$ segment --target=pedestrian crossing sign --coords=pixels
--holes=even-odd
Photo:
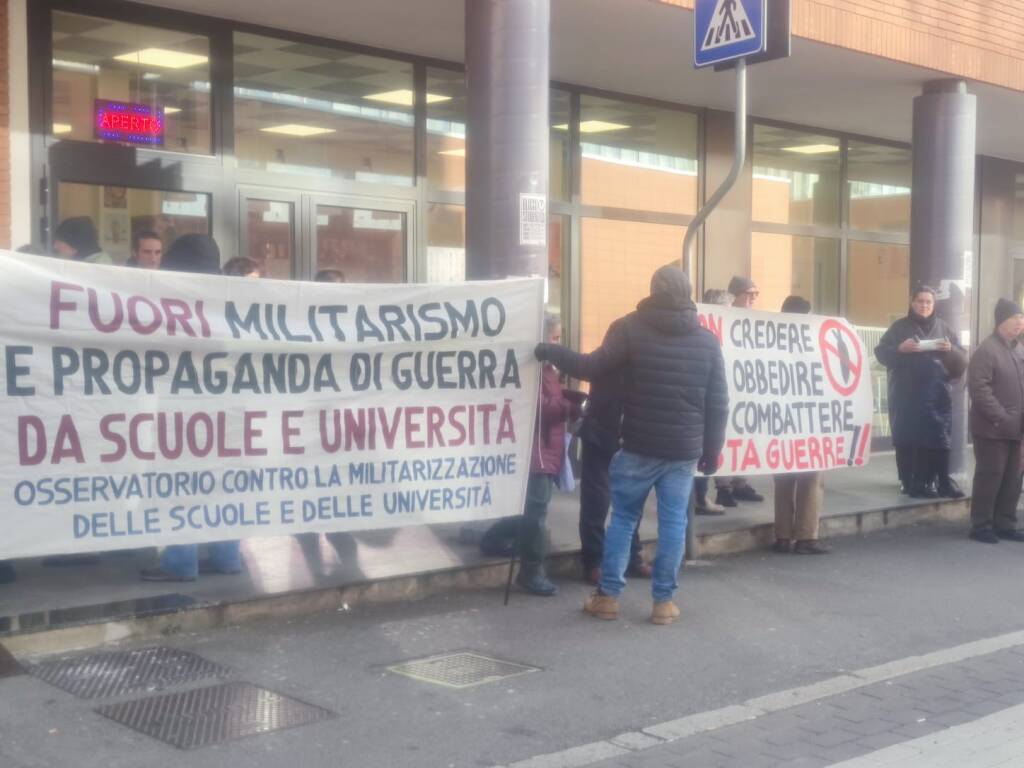
[[[699,68],[759,53],[764,49],[766,39],[765,30],[767,21],[766,0],[695,0],[695,66]]]

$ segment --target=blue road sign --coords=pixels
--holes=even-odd
[[[764,0],[695,0],[695,67],[699,68],[760,53],[764,48],[766,40],[767,13]]]

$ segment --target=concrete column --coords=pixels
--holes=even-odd
[[[550,0],[465,0],[467,107],[467,170],[466,201],[467,279],[480,279],[547,274],[546,220],[549,177],[549,94]]]
[[[970,331],[971,279],[975,193],[976,123],[976,96],[967,92],[965,81],[941,80],[927,83],[913,105],[913,162],[910,267],[911,286],[922,281],[940,289],[937,314],[959,332]],[[961,381],[954,394],[952,471],[959,473],[963,471],[966,440],[966,400]],[[987,334],[988,328],[979,328],[978,335]]]

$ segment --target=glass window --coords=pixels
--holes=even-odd
[[[903,245],[852,241],[848,242],[847,291],[846,317],[853,325],[885,330],[895,320],[908,312],[909,278],[909,246]]]
[[[316,206],[316,271],[327,269],[341,270],[348,282],[365,283],[403,282],[405,275],[406,214],[400,212],[354,208],[320,204]]]
[[[795,294],[804,297],[811,302],[814,312],[822,314],[837,314],[839,309],[839,278],[840,266],[839,241],[834,239],[806,237],[781,234],[754,232],[751,237],[751,277],[761,291],[756,307],[768,311],[779,311],[786,296]]]
[[[376,183],[407,185],[413,184],[413,71],[409,63],[320,46],[236,32],[234,36],[235,114],[236,153],[240,166],[287,173],[338,177]]]
[[[861,230],[909,233],[910,221],[912,164],[910,149],[893,147],[851,140],[848,146],[847,179],[849,204],[849,226]]]
[[[571,170],[570,156],[571,151],[569,125],[571,110],[571,96],[568,92],[552,89],[550,93],[549,111],[550,131],[549,166],[549,199],[563,201],[569,200],[571,196],[570,170]]]
[[[107,141],[149,146],[170,151],[209,154],[211,150],[209,38],[200,35],[54,11],[52,19],[53,72],[52,133],[55,138],[88,141]]]
[[[449,191],[465,191],[466,124],[465,109],[465,76],[463,72],[429,68],[427,72],[427,151],[428,181],[433,189]]]
[[[248,199],[246,203],[246,225],[247,256],[260,264],[262,275],[266,277],[286,279],[293,277],[294,215],[294,206],[291,202],[270,200]]]
[[[835,137],[771,126],[754,124],[752,207],[752,221],[787,224],[839,226],[840,173],[841,168],[840,141]]]
[[[618,101],[584,95],[581,99],[581,191],[583,204],[652,211],[688,214],[696,213],[698,185],[697,140],[698,120],[694,113],[657,108],[642,104]]]
[[[638,302],[649,294],[651,276],[656,269],[680,258],[680,248],[685,231],[685,227],[585,217],[582,221],[581,244],[581,268],[580,349],[586,353],[599,346],[612,321],[634,310]]]
[[[465,245],[465,207],[460,205],[450,205],[430,203],[427,206],[427,249],[426,282],[431,283],[461,282],[465,279],[466,254]]]
[[[154,231],[160,236],[165,251],[178,236],[192,233],[209,234],[210,198],[204,194],[184,192],[172,192],[113,186],[105,186],[60,182],[58,192],[59,215],[62,220],[74,217],[88,217],[94,225],[101,250],[119,264],[124,264],[130,258],[132,236],[135,232]]]

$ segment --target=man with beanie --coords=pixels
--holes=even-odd
[[[208,543],[209,559],[199,561],[197,544],[166,546],[162,554],[159,566],[142,570],[141,576],[144,581],[167,582],[194,581],[202,573],[236,574],[241,571],[240,544],[237,540]],[[220,252],[216,243],[209,235],[187,234],[176,239],[161,262],[160,270],[201,274],[220,274]]]
[[[1024,330],[1024,310],[1014,302],[1000,298],[995,309],[995,332],[982,342],[971,358],[968,369],[968,389],[971,401],[969,418],[976,460],[971,505],[971,540],[995,544],[1000,540],[1024,542],[1024,534],[1017,530],[1016,506],[1021,492],[1021,442],[1024,431],[1024,354],[1017,339]]]
[[[651,619],[654,624],[670,624],[680,615],[673,601],[682,556],[687,522],[687,506],[695,469],[708,473],[715,472],[724,441],[728,407],[728,397],[722,353],[717,339],[699,325],[688,276],[675,265],[659,268],[652,277],[650,296],[639,303],[637,310],[613,322],[600,347],[588,354],[580,354],[559,345],[541,344],[536,348],[537,359],[550,362],[572,377],[590,381],[620,369],[623,374],[622,448],[611,459],[610,478],[613,513],[605,538],[599,588],[585,601],[584,611],[601,619],[616,619],[619,601],[630,556],[630,543],[650,491],[654,487],[658,502],[658,542],[652,577],[653,606]]]
[[[54,231],[53,249],[60,258],[98,264],[112,265],[113,261],[108,255],[102,252],[95,227],[91,219],[86,216],[68,218],[62,221]]]
[[[732,476],[732,477],[715,477],[716,495],[716,503],[724,507],[737,507],[739,501],[756,502],[764,502],[764,496],[756,491],[743,476]],[[753,280],[744,276],[735,276],[730,280],[728,291],[734,298],[732,306],[738,308],[753,309],[759,295],[759,291]]]

